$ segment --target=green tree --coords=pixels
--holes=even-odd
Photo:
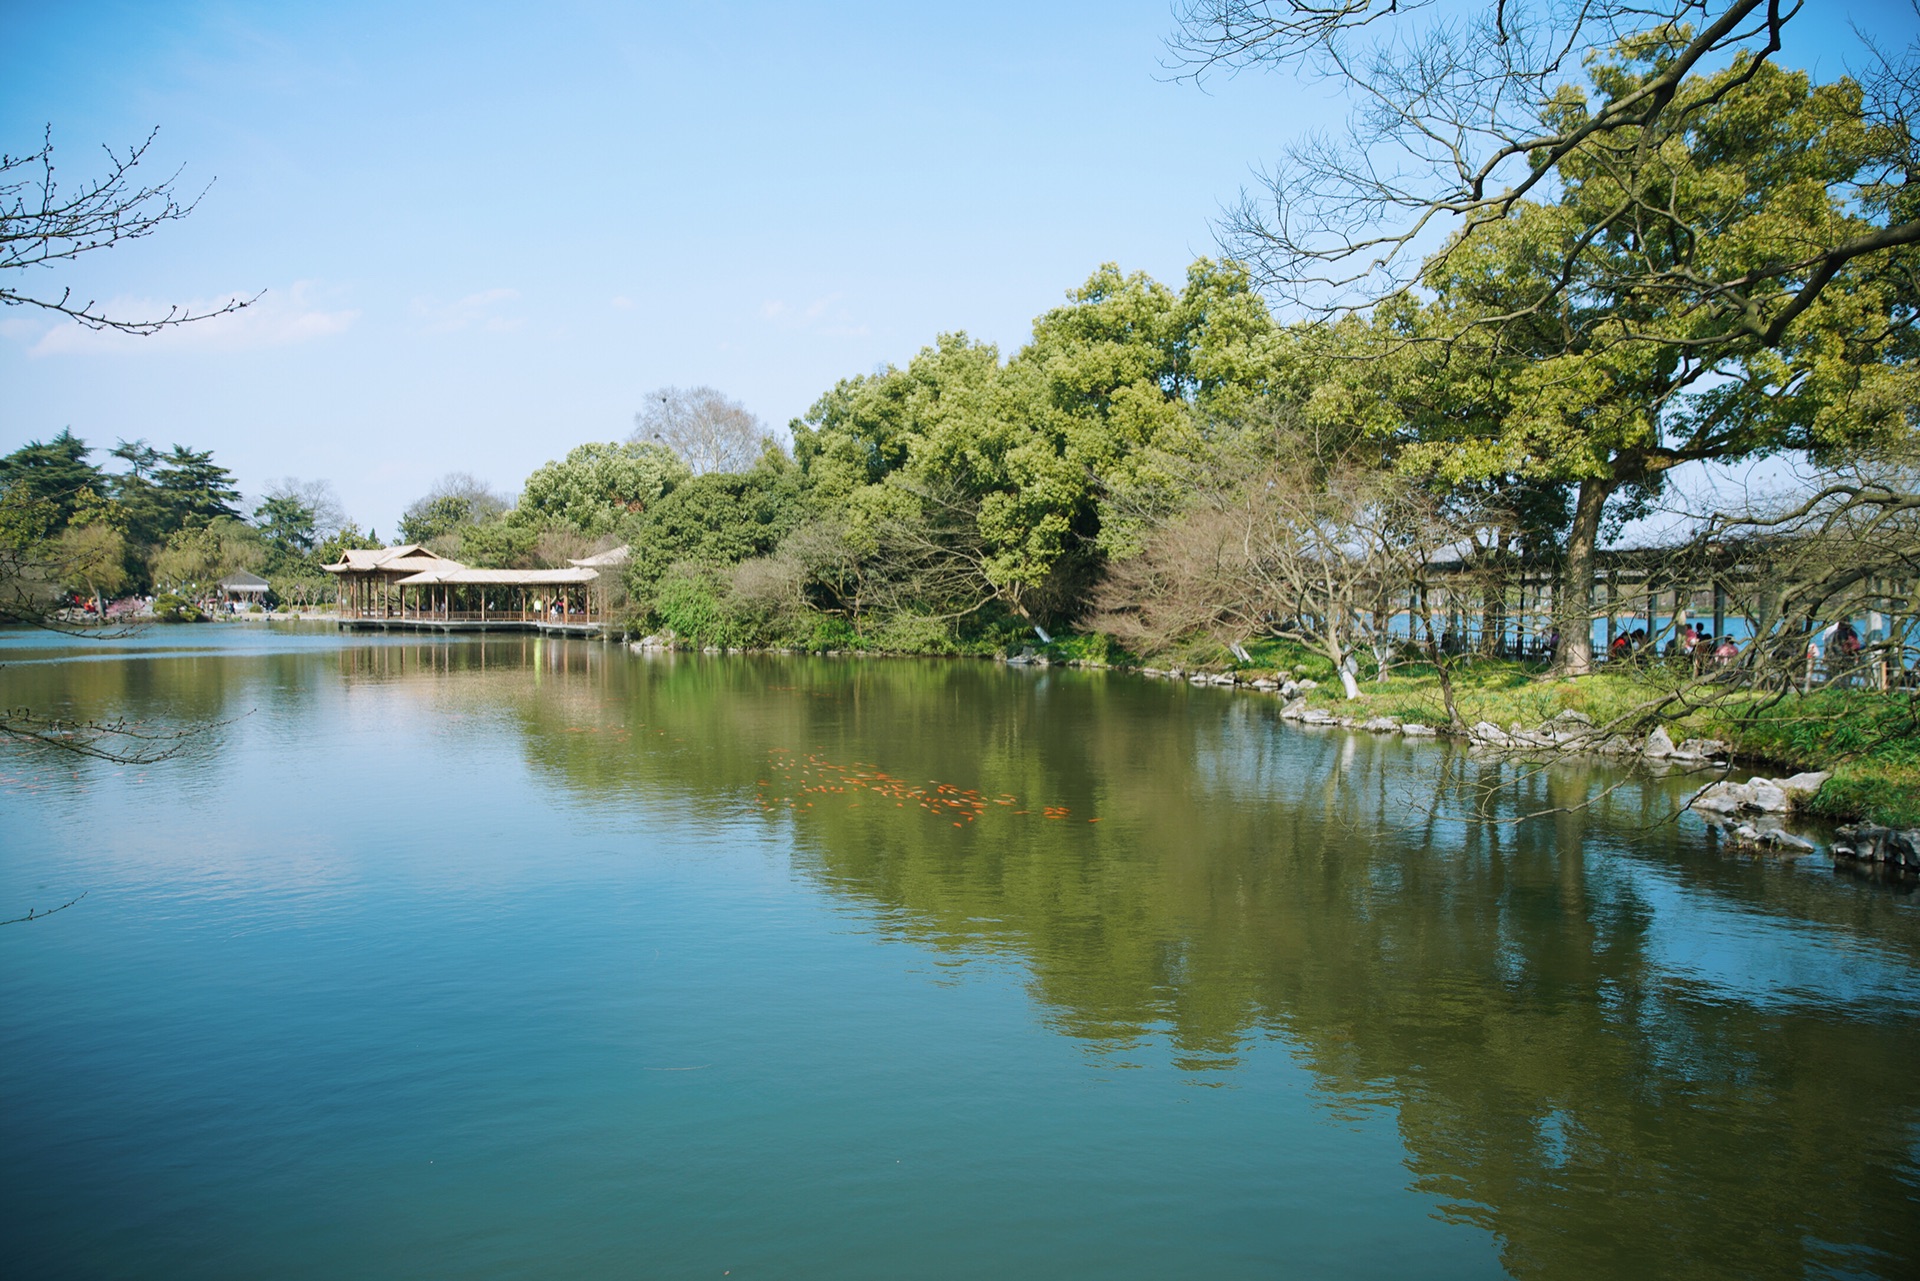
[[[1194,265],[1179,295],[1143,275],[1104,265],[1061,306],[1036,319],[1033,341],[1003,365],[997,349],[959,334],[943,335],[904,368],[841,383],[794,426],[795,454],[817,505],[861,529],[861,495],[896,477],[880,507],[895,517],[901,492],[920,493],[940,509],[922,523],[947,529],[951,512],[964,508],[978,531],[978,572],[1009,609],[1031,620],[1051,620],[1076,613],[1105,556],[1136,549],[1143,512],[1166,502],[1180,463],[1271,387],[1284,341],[1240,270],[1203,260]]]
[[[468,497],[451,493],[421,500],[409,507],[402,517],[399,528],[399,537],[403,543],[424,544],[476,523],[473,501]]]
[[[1815,86],[1806,75],[1741,58],[1723,73],[1681,81],[1674,94],[1694,106],[1659,135],[1623,130],[1559,160],[1562,194],[1553,204],[1517,203],[1508,218],[1439,256],[1426,280],[1438,297],[1420,320],[1429,337],[1444,338],[1453,369],[1470,382],[1491,387],[1502,412],[1414,442],[1403,458],[1456,483],[1502,474],[1577,487],[1558,602],[1564,672],[1584,672],[1592,661],[1588,611],[1602,521],[1610,499],[1656,491],[1673,469],[1689,462],[1726,462],[1786,451],[1823,456],[1908,433],[1920,383],[1913,362],[1913,271],[1920,259],[1897,249],[1845,258],[1817,293],[1782,278],[1781,259],[1817,264],[1828,249],[1875,235],[1884,196],[1864,175],[1881,174],[1908,145],[1904,133],[1872,124],[1853,81]],[[1665,73],[1681,34],[1634,44],[1592,71],[1601,106],[1564,92],[1555,109],[1563,128],[1645,90]],[[1718,284],[1771,277],[1767,288]]]
[[[314,561],[320,565],[335,564],[341,562],[344,551],[352,549],[378,549],[384,545],[375,537],[369,534],[362,534],[356,523],[348,521],[329,537],[318,545],[313,554]]]
[[[61,534],[57,543],[64,585],[89,597],[94,603],[97,616],[105,617],[106,598],[123,590],[129,579],[125,564],[126,546],[123,532],[108,521],[70,524]]]
[[[582,444],[562,460],[546,463],[527,478],[513,519],[527,525],[563,524],[591,537],[610,533],[628,519],[645,512],[690,475],[687,465],[665,447],[648,442]]]
[[[101,493],[107,488],[101,470],[86,460],[92,450],[69,430],[64,429],[49,441],[32,441],[0,459],[0,485],[15,488],[25,498],[45,500],[53,504],[59,525],[64,525],[71,517],[84,492]]]
[[[1910,350],[1920,206],[1910,175],[1920,168],[1911,119],[1920,90],[1916,42],[1896,62],[1869,44],[1873,73],[1818,86],[1775,62],[1802,7],[1759,0],[1603,0],[1581,5],[1515,0],[1458,10],[1376,3],[1275,7],[1253,0],[1191,0],[1176,45],[1197,75],[1218,67],[1314,68],[1342,81],[1358,100],[1347,137],[1300,143],[1272,173],[1270,190],[1230,214],[1224,238],[1268,290],[1324,311],[1410,299],[1418,284],[1440,297],[1398,341],[1444,344],[1463,384],[1489,384],[1503,411],[1485,431],[1454,422],[1443,444],[1411,459],[1463,483],[1498,475],[1577,486],[1560,593],[1562,671],[1584,672],[1592,659],[1586,616],[1596,538],[1612,496],[1645,496],[1685,461],[1725,461],[1785,450],[1829,451],[1902,430],[1915,398]],[[1413,273],[1407,264],[1444,232],[1445,244]]]
[[[316,529],[317,513],[312,506],[291,495],[270,495],[255,509],[252,515],[267,544],[271,556],[281,560],[298,561],[307,559],[317,546]]]
[[[629,584],[636,598],[649,601],[673,565],[686,564],[711,569],[734,566],[747,559],[771,554],[804,517],[799,475],[791,466],[767,460],[745,473],[711,472],[684,481],[648,509],[634,528],[633,555],[629,570]]]
[[[211,590],[220,579],[236,570],[257,571],[265,566],[268,552],[260,531],[236,518],[223,516],[204,524],[187,526],[173,533],[154,561],[154,576],[160,584],[185,596]]]
[[[156,497],[163,515],[163,533],[168,536],[184,528],[204,526],[218,519],[238,519],[240,494],[231,472],[212,461],[212,452],[192,450],[176,443],[170,452],[162,457],[155,472]]]

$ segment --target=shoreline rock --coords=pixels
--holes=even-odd
[[[1689,808],[1720,814],[1751,812],[1766,814],[1783,814],[1810,799],[1832,776],[1828,771],[1799,773],[1785,778],[1773,779],[1758,777],[1739,783],[1723,780],[1704,787],[1687,802]]]
[[[1920,829],[1897,829],[1879,825],[1862,823],[1837,828],[1831,850],[1837,862],[1877,864],[1907,872],[1920,872]]]

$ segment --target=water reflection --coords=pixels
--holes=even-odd
[[[1124,1070],[1144,1046],[1163,1040],[1194,1083],[1235,1088],[1250,1044],[1276,1040],[1307,1067],[1334,1111],[1390,1110],[1405,1144],[1411,1181],[1450,1217],[1494,1232],[1515,1275],[1777,1275],[1827,1270],[1901,1276],[1916,1257],[1916,1108],[1900,1088],[1920,1054],[1920,1014],[1910,997],[1920,956],[1920,919],[1901,897],[1813,870],[1719,855],[1704,828],[1665,821],[1683,781],[1626,780],[1598,764],[1524,770],[1428,744],[1284,727],[1271,700],[1082,673],[1008,671],[981,664],[635,657],[615,648],[520,637],[476,643],[398,642],[8,668],[8,700],[85,711],[132,707],[173,718],[229,719],[255,707],[295,706],[324,687],[397,691],[431,709],[449,734],[512,732],[531,769],[587,806],[656,805],[769,825],[791,840],[803,876],[893,934],[962,962],[1016,961],[1046,1023],[1085,1045],[1093,1071]]]
[[[652,778],[673,789],[735,798],[782,760],[858,761],[887,778],[1018,799],[963,825],[915,804],[871,805],[876,792],[813,791],[802,809],[775,807],[765,821],[791,825],[812,874],[906,936],[955,953],[1017,955],[1053,1025],[1119,1061],[1141,1039],[1166,1036],[1183,1067],[1226,1083],[1249,1037],[1282,1037],[1340,1105],[1394,1108],[1418,1186],[1455,1215],[1499,1234],[1509,1268],[1523,1275],[1746,1275],[1828,1269],[1899,1272],[1913,1255],[1914,1107],[1886,1091],[1920,1050],[1920,1020],[1911,1001],[1920,929],[1899,900],[1828,876],[1714,854],[1702,829],[1667,822],[1679,783],[1629,782],[1594,764],[1543,771],[1385,739],[1286,729],[1266,701],[1058,672],[1035,678],[974,665],[681,662],[581,674],[578,697],[524,704],[529,753],[568,785],[589,793]],[[624,725],[685,744],[665,778],[626,766],[660,750],[644,736],[623,747],[580,735]],[[1039,818],[1046,805],[1102,819],[1098,826]],[[1565,812],[1521,825],[1498,820],[1557,806]]]

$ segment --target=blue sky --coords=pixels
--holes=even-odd
[[[1161,65],[1171,18],[1166,0],[1093,4],[381,4],[342,3],[12,4],[0,60],[0,148],[29,151],[49,124],[68,180],[94,172],[101,143],[124,147],[159,126],[150,168],[183,168],[184,189],[217,179],[192,218],[44,279],[136,310],[266,290],[249,312],[145,340],[96,335],[18,308],[0,314],[0,450],[68,428],[104,449],[120,436],[212,448],[252,494],[282,475],[332,480],[353,517],[390,535],[399,511],[444,471],[465,469],[509,490],[532,468],[583,441],[622,438],[648,389],[710,382],[777,425],[800,413],[837,379],[906,359],[941,331],[962,329],[1013,350],[1033,319],[1105,260],[1176,283],[1193,257],[1213,251],[1212,216],[1290,135],[1340,115],[1326,88],[1269,75],[1172,83]],[[1833,75],[1852,52],[1849,17],[1901,44],[1916,20],[1906,0],[1813,0],[1788,60]]]

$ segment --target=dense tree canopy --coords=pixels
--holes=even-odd
[[[517,510],[527,523],[558,522],[589,536],[610,533],[625,520],[644,512],[690,474],[688,466],[663,445],[647,443],[589,443],[576,447],[562,460],[545,464],[526,479]]]

